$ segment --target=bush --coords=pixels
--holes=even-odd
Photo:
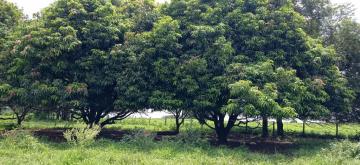
[[[67,141],[68,143],[81,146],[88,145],[93,143],[96,137],[100,132],[101,131],[101,127],[97,125],[96,125],[91,128],[85,125],[83,125],[78,128],[73,128],[68,130],[63,133],[64,137]]]
[[[149,148],[153,147],[155,143],[154,142],[155,134],[153,133],[148,132],[143,129],[138,129],[134,131],[130,134],[126,135],[125,134],[122,140],[122,142],[131,144],[141,148]]]
[[[327,149],[323,149],[324,152],[326,152],[328,157],[331,158],[336,158],[347,159],[351,158],[352,159],[360,159],[360,143],[358,142],[356,143],[345,140],[345,141],[333,143],[327,151]]]
[[[200,131],[193,129],[190,128],[180,133],[179,134],[175,139],[181,142],[193,145],[201,145],[208,144],[207,139],[206,137],[203,137],[202,133]]]

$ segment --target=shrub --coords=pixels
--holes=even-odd
[[[68,143],[81,146],[88,145],[94,142],[94,141],[96,137],[100,132],[101,131],[101,127],[97,125],[96,125],[91,128],[90,128],[87,126],[82,125],[81,127],[75,128],[70,129],[64,132],[64,137],[67,141]]]
[[[136,129],[136,130],[131,133],[132,134],[124,135],[123,139],[122,137],[122,142],[131,144],[141,148],[149,148],[153,147],[155,143],[154,142],[155,134],[153,133],[148,132],[143,129]]]
[[[189,128],[179,134],[176,138],[178,140],[184,143],[195,145],[201,145],[208,144],[207,139],[208,138],[203,137],[202,133],[200,131],[193,129]]]
[[[356,143],[345,140],[345,141],[333,143],[330,147],[329,149],[323,149],[323,151],[327,153],[326,155],[330,158],[336,158],[347,159],[351,158],[352,159],[360,159],[360,143],[358,142]]]

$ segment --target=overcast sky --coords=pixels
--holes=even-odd
[[[24,13],[28,15],[28,16],[32,16],[32,14],[37,12],[46,7],[50,4],[56,0],[9,0],[7,1],[13,2],[23,9]],[[355,5],[356,11],[355,16],[358,21],[360,21],[360,0],[330,0],[334,3],[345,3],[349,2]],[[160,2],[166,1],[167,0],[156,0]]]

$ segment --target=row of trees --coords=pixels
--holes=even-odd
[[[190,116],[194,117],[201,123],[213,129],[217,134],[219,143],[226,143],[228,135],[232,128],[244,123],[243,117],[262,120],[263,138],[268,136],[268,118],[277,118],[277,135],[284,136],[282,119],[298,117],[305,122],[310,119],[331,120],[338,122],[352,120],[359,116],[352,104],[358,92],[359,56],[360,26],[352,20],[346,6],[323,5],[327,0],[175,0],[162,5],[157,5],[151,0],[58,0],[31,20],[24,19],[20,10],[10,3],[0,0],[1,7],[0,28],[1,53],[0,92],[2,104],[11,108],[16,113],[19,125],[30,111],[67,112],[82,120],[91,127],[95,124],[104,126],[116,120],[121,120],[136,112],[151,108],[157,110],[167,110],[173,113],[176,120],[176,128],[178,132],[185,118]]]

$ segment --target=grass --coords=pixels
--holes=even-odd
[[[356,142],[329,140],[324,140],[313,138],[293,138],[297,145],[286,152],[264,153],[251,151],[245,146],[230,148],[223,146],[213,146],[203,139],[199,139],[195,136],[183,136],[188,140],[181,139],[165,140],[158,142],[152,141],[153,137],[138,136],[126,138],[121,141],[114,141],[102,139],[98,140],[91,144],[84,146],[76,146],[65,143],[56,143],[48,141],[44,139],[39,139],[26,132],[30,129],[59,128],[67,128],[76,127],[81,124],[77,122],[49,121],[25,121],[22,130],[14,131],[0,138],[0,165],[17,165],[26,164],[30,165],[47,164],[57,165],[76,164],[92,165],[121,164],[224,164],[280,164],[295,165],[312,164],[316,165],[321,164],[327,165],[338,164],[360,164],[360,143]],[[165,119],[127,119],[108,126],[106,127],[110,129],[133,130],[142,129],[153,132],[156,131],[164,131],[174,129],[174,119],[167,119],[165,124]],[[309,134],[322,135],[335,135],[335,125],[329,124],[325,125],[311,124],[305,128]],[[196,120],[188,119],[182,129],[183,135],[186,135],[187,130],[192,129],[198,132],[203,132],[212,133],[213,131],[206,127],[201,127]],[[356,136],[360,129],[360,125],[356,124],[345,124],[340,126],[340,133],[345,137]],[[302,125],[295,123],[285,123],[285,131],[289,134],[300,134],[302,130]],[[0,130],[4,130],[15,121],[8,120],[6,121],[0,121]],[[232,132],[237,133],[245,132],[244,128],[235,128]],[[259,134],[261,128],[252,130],[252,134]],[[257,123],[251,123],[250,126],[255,127]],[[272,126],[270,123],[270,132]]]
[[[127,140],[117,142],[108,140],[97,140],[96,142],[83,147],[73,146],[66,143],[52,143],[44,140],[38,139],[24,133],[16,133],[13,135],[0,139],[0,164],[6,165],[8,164],[15,165],[26,164],[30,165],[47,164],[57,165],[68,164],[104,165],[109,164],[225,164],[267,164],[292,164],[296,165],[311,164],[317,165],[320,164],[360,164],[360,159],[355,157],[338,154],[329,143],[357,145],[352,142],[342,142],[311,140],[302,140],[298,141],[300,147],[289,151],[286,153],[279,153],[271,154],[259,153],[250,151],[244,147],[239,147],[232,149],[225,147],[217,147],[209,145],[207,142],[202,141],[198,143],[185,143],[179,140],[155,142],[148,137],[138,137],[129,141]]]

